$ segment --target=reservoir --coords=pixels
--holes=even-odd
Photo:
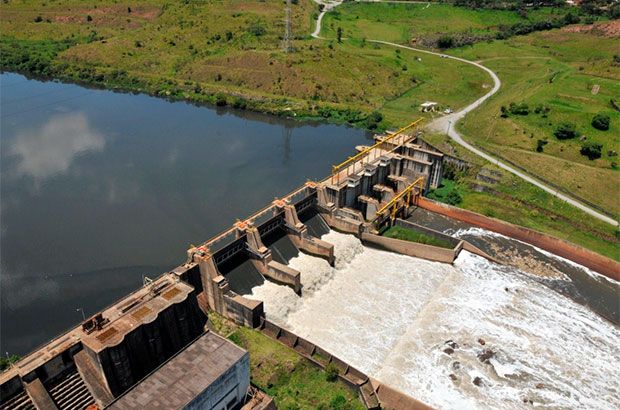
[[[83,319],[81,309],[89,316],[141,286],[143,276],[155,277],[184,261],[185,251],[191,243],[197,244],[231,226],[237,218],[241,219],[301,185],[308,179],[322,178],[330,172],[330,167],[353,153],[356,145],[367,144],[371,135],[358,129],[318,123],[304,123],[261,114],[224,108],[208,108],[146,96],[87,89],[76,85],[30,80],[21,75],[5,73],[0,76],[1,106],[1,308],[0,351],[23,355]]]

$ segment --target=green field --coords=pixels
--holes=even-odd
[[[494,35],[499,25],[511,25],[521,22],[536,21],[559,14],[559,11],[547,8],[532,10],[524,17],[519,16],[518,11],[500,10],[475,10],[437,3],[425,4],[381,3],[352,3],[345,3],[332,12],[326,14],[321,35],[330,38],[336,38],[337,27],[343,28],[343,37],[375,39],[399,43],[414,43],[423,44],[428,40],[434,39],[437,35],[462,33],[474,36]]]
[[[318,369],[295,351],[269,338],[258,331],[246,328],[240,328],[235,332],[229,338],[248,351],[250,355],[250,365],[251,381],[274,398],[278,409],[318,409],[361,410],[365,409],[357,394],[340,381],[328,381],[326,372]]]
[[[250,355],[250,375],[252,383],[273,397],[279,409],[326,409],[355,410],[364,408],[356,393],[339,381],[328,381],[327,373],[315,367],[295,351],[277,342],[258,331],[238,326],[221,315],[211,310],[208,315],[211,326],[220,335],[228,338],[248,351]],[[321,358],[315,355],[315,359],[321,361]]]
[[[300,118],[319,118],[366,127],[365,117],[371,112],[380,109],[385,112],[384,126],[397,126],[417,118],[419,104],[431,98],[441,97],[441,102],[455,109],[465,104],[472,96],[483,95],[487,75],[465,64],[447,65],[437,57],[424,58],[422,64],[415,59],[415,52],[396,53],[393,48],[350,41],[342,43],[312,39],[308,34],[314,29],[318,6],[309,0],[301,0],[292,7],[294,44],[298,52],[287,54],[282,51],[284,5],[280,0],[229,0],[218,2],[173,2],[157,0],[139,5],[108,0],[85,3],[77,0],[29,1],[22,0],[5,3],[0,18],[3,27],[0,42],[3,68],[100,85],[105,87],[130,89],[167,97],[216,103]]]
[[[516,37],[506,42],[495,42],[453,51],[455,55],[482,61],[499,75],[502,85],[501,90],[480,109],[468,115],[460,125],[460,130],[477,144],[508,159],[617,215],[620,214],[620,187],[617,165],[619,161],[614,152],[620,151],[620,114],[612,108],[610,101],[619,97],[620,66],[614,64],[613,55],[618,51],[617,38],[608,38],[585,34],[555,30],[522,37]],[[531,109],[528,115],[510,115],[506,118],[501,117],[501,106],[508,106],[511,102],[527,104]],[[553,132],[563,122],[575,124],[578,137],[560,141]],[[590,159],[579,152],[586,141],[592,141],[602,146],[600,159]],[[595,114],[604,114],[611,118],[609,131],[601,131],[590,125]],[[534,113],[537,106],[550,107],[546,115]],[[538,140],[546,141],[542,152],[536,152]],[[596,94],[591,93],[596,84],[599,88]]]
[[[456,125],[468,140],[570,191],[616,215],[620,214],[619,150],[620,115],[609,101],[620,99],[620,52],[617,39],[599,25],[587,30],[578,25],[495,40],[505,27],[558,19],[577,10],[543,8],[521,12],[506,10],[473,10],[439,3],[417,4],[345,3],[325,15],[321,35],[330,40],[312,39],[309,35],[316,25],[317,5],[309,0],[300,0],[292,7],[295,53],[285,54],[281,48],[283,2],[273,0],[171,1],[156,0],[138,5],[108,0],[85,3],[75,0],[11,0],[4,4],[0,18],[3,28],[0,40],[3,68],[100,85],[104,87],[129,89],[166,97],[210,102],[304,119],[321,119],[363,127],[399,127],[418,117],[421,102],[436,101],[441,108],[457,110],[484,94],[493,85],[490,76],[473,66],[429,55],[370,42],[376,38],[422,48],[432,47],[443,36],[469,41],[472,45],[444,50],[448,54],[481,62],[496,72],[503,84],[498,93]],[[620,260],[618,230],[521,181],[503,183],[498,189],[502,196],[467,191],[467,183],[458,186],[464,207],[559,236]],[[486,164],[440,135],[428,136],[440,149],[480,164]],[[565,121],[576,125],[577,138],[560,141],[553,133]],[[590,159],[579,152],[586,143],[601,144],[601,158]],[[590,123],[596,113],[610,116],[610,130],[596,130]],[[528,104],[528,115],[510,113],[502,118],[502,108],[513,104]],[[379,125],[366,119],[373,110],[382,113]],[[537,209],[549,219],[530,216]],[[342,28],[342,42],[336,41],[338,28]],[[441,114],[424,114],[428,120]]]
[[[405,229],[401,227],[397,226],[392,226],[381,235],[391,238],[435,246],[445,248],[451,249],[454,247],[447,242],[440,239],[434,238],[416,231]]]

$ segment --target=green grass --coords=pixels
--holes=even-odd
[[[384,109],[384,126],[398,126],[417,118],[419,103],[431,98],[440,98],[441,103],[457,108],[467,102],[469,97],[483,93],[482,84],[489,81],[484,74],[467,66],[448,67],[438,58],[425,58],[422,64],[415,62],[415,53],[405,52],[397,56],[393,48],[367,44],[363,47],[360,41],[332,42],[312,39],[308,36],[315,26],[316,4],[309,0],[301,0],[292,8],[296,53],[284,54],[281,49],[283,3],[275,0],[228,0],[217,2],[154,1],[138,6],[132,3],[108,0],[86,3],[76,0],[35,1],[15,0],[3,5],[0,21],[3,28],[0,38],[3,69],[31,72],[113,88],[124,88],[172,98],[223,103],[249,109],[300,118],[314,118],[366,127],[365,116],[376,109]],[[46,52],[45,64],[32,64],[38,53],[32,53],[32,44]],[[257,37],[251,28],[261,26],[265,33]]]
[[[250,369],[252,382],[273,397],[279,409],[336,409],[361,410],[365,408],[355,393],[340,381],[328,382],[326,372],[319,370],[293,350],[269,338],[258,331],[246,328],[240,328],[229,337],[235,343],[248,350],[250,357]]]
[[[416,231],[407,229],[397,226],[393,226],[383,233],[382,235],[391,238],[403,240],[429,245],[445,248],[451,249],[454,247],[447,242],[424,234]]]
[[[620,68],[613,63],[613,56],[617,51],[617,40],[586,34],[572,33],[561,30],[554,30],[514,38],[505,42],[481,43],[469,48],[452,51],[456,55],[481,61],[497,73],[503,83],[500,91],[479,109],[471,113],[458,126],[465,136],[475,143],[512,161],[598,205],[616,215],[620,215],[620,187],[618,170],[613,168],[619,161],[617,156],[609,156],[609,152],[620,151],[620,114],[611,107],[610,98],[618,99]],[[580,135],[603,146],[601,159],[591,160],[579,153],[583,142],[576,138],[572,140],[558,140],[552,132],[562,121],[575,124]],[[510,102],[527,103],[531,110],[528,116],[511,115],[507,118],[500,118],[500,106],[508,106]],[[591,119],[598,113],[608,114],[612,120],[608,131],[600,131],[591,126]],[[533,111],[537,105],[546,105],[551,109],[546,117]],[[547,141],[542,153],[535,152],[538,139]],[[593,85],[600,85],[597,95],[592,94]]]
[[[482,34],[496,34],[498,26],[515,24],[520,22],[535,21],[551,16],[552,9],[531,10],[526,18],[519,17],[517,11],[499,10],[475,10],[444,4],[431,3],[430,7],[426,4],[358,3],[350,2],[338,7],[335,12],[327,13],[324,18],[325,23],[321,35],[335,39],[337,27],[343,28],[343,37],[378,39],[394,42],[408,43],[415,37],[419,41],[425,36],[434,36],[438,33],[447,34],[461,33]]]

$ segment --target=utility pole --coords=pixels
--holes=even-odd
[[[291,0],[287,0],[285,10],[285,30],[282,49],[286,53],[294,52],[295,50],[292,44],[292,40],[291,17]]]

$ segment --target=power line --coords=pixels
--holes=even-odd
[[[285,10],[285,31],[283,41],[283,51],[286,53],[294,52],[295,50],[292,44],[292,40],[291,17],[291,0],[287,0]]]

